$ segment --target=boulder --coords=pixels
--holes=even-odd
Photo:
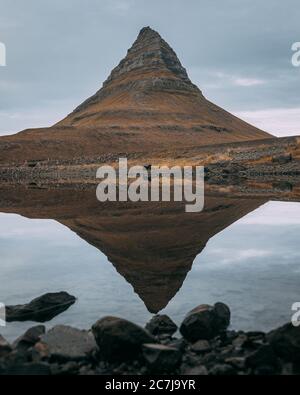
[[[164,372],[172,372],[179,366],[182,357],[182,353],[177,349],[173,347],[168,346],[159,344],[143,344],[143,356],[149,369],[152,371],[161,373]]]
[[[24,350],[34,346],[40,339],[41,336],[45,334],[46,329],[44,325],[39,325],[29,329],[20,337],[13,343],[13,347],[16,348],[20,349],[24,349]]]
[[[267,336],[267,340],[269,341],[275,352],[279,357],[288,362],[300,362],[300,327],[296,327],[289,323],[277,329],[270,332]]]
[[[210,351],[211,350],[211,346],[207,340],[199,340],[191,346],[191,350],[197,353],[205,353]]]
[[[41,340],[35,346],[35,350],[40,354],[41,358],[51,358],[52,360],[65,361],[71,360],[76,361],[82,360],[90,356],[93,352],[97,350],[97,346],[94,338],[91,332],[85,330],[81,330],[68,326],[59,325],[48,331],[45,335],[41,336]]]
[[[229,307],[222,303],[217,303],[213,306],[207,305],[201,305],[197,307],[190,312],[188,314],[181,325],[180,330],[181,334],[189,341],[193,343],[199,340],[207,340],[211,339],[215,337],[227,329],[230,323],[230,312]]]
[[[286,154],[277,155],[272,157],[272,162],[275,163],[280,164],[284,164],[288,163],[292,161],[292,155],[289,153],[284,153]]]
[[[101,356],[105,360],[128,360],[133,359],[139,355],[142,349],[142,345],[145,343],[155,343],[155,338],[147,331],[135,324],[123,319],[115,317],[104,317],[98,321],[93,325],[92,330],[99,348]]]
[[[7,342],[5,338],[0,335],[0,358],[4,357],[9,354],[12,350],[12,349],[11,345]]]
[[[250,354],[246,359],[246,366],[251,368],[254,370],[264,368],[264,371],[272,373],[276,372],[279,366],[279,362],[277,357],[272,347],[271,346],[266,344],[261,347],[257,350]]]
[[[29,303],[21,305],[10,306],[6,306],[6,322],[20,321],[24,321],[45,322],[49,321],[56,316],[66,310],[75,303],[76,299],[74,296],[70,295],[66,292],[61,292],[57,293],[48,293],[44,295],[33,300]]]
[[[166,315],[155,315],[147,324],[145,328],[152,334],[156,336],[162,335],[163,334],[173,335],[177,330],[178,329],[176,324]]]

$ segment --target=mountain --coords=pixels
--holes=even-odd
[[[274,137],[241,120],[205,99],[199,88],[191,82],[186,71],[173,50],[156,31],[148,27],[142,29],[126,56],[114,70],[98,92],[79,106],[63,120],[49,128],[30,129],[14,135],[0,138],[0,148],[3,153],[0,162],[21,162],[34,159],[69,159],[81,157],[94,157],[109,153],[146,152],[158,149],[210,145],[238,141],[256,140]]]

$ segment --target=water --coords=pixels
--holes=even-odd
[[[299,249],[300,221],[300,203],[269,202],[262,205],[219,232],[210,238],[204,248],[196,257],[190,270],[174,287],[174,294],[161,312],[169,315],[175,322],[180,323],[187,312],[199,304],[221,301],[229,304],[232,314],[232,328],[247,330],[269,330],[289,321],[292,314],[291,307],[294,302],[300,301],[299,287],[300,283],[300,253]],[[0,213],[0,302],[10,305],[28,302],[34,298],[48,292],[66,291],[77,297],[77,302],[66,311],[48,322],[46,326],[51,327],[60,323],[81,328],[89,328],[98,319],[106,315],[120,316],[144,325],[152,316],[131,284],[114,267],[103,252],[75,233],[67,226],[50,219],[30,219],[18,214]],[[0,333],[9,340],[13,340],[27,329],[36,324],[32,322],[16,323],[7,323],[6,328],[0,328]],[[102,233],[102,242],[105,250],[118,262],[118,236],[115,241],[117,252],[107,246],[106,233]],[[124,275],[128,279],[132,275],[139,275],[137,267],[131,270],[128,262],[129,274]],[[109,227],[102,227],[106,232],[111,232],[109,241],[116,231],[110,223]],[[127,255],[122,251],[126,259],[135,247],[126,243],[128,250]],[[149,280],[145,279],[142,290],[146,294]],[[165,273],[162,267],[161,275],[162,279],[170,272],[167,265]],[[141,249],[148,257],[150,249],[142,245]],[[115,215],[113,224],[119,224],[117,215]],[[138,292],[140,288],[132,281]],[[153,223],[150,232],[155,231]],[[170,285],[169,276],[166,284]],[[193,248],[189,245],[187,251]]]

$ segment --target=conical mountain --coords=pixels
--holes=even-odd
[[[80,127],[89,126],[107,127],[115,129],[126,130],[131,128],[134,130],[158,132],[163,131],[177,131],[186,132],[186,139],[190,133],[197,133],[197,143],[206,143],[240,140],[250,140],[270,137],[269,135],[242,121],[206,100],[199,88],[190,81],[186,70],[180,62],[175,52],[160,35],[149,27],[145,27],[141,31],[133,45],[128,51],[127,55],[114,70],[98,92],[79,106],[66,118],[59,125]]]
[[[15,162],[23,162],[27,160],[59,159],[68,160],[80,157],[90,158],[109,153],[129,152],[147,152],[159,149],[175,149],[179,147],[190,147],[271,138],[272,136],[246,123],[205,99],[199,88],[191,82],[186,71],[173,50],[156,31],[148,27],[142,29],[133,45],[128,51],[126,56],[114,70],[98,92],[79,106],[67,117],[50,128],[30,129],[14,135],[0,138],[0,148],[5,147],[0,159],[0,163]]]

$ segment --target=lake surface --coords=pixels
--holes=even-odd
[[[191,267],[183,277],[166,306],[159,312],[169,315],[176,323],[180,323],[188,311],[200,304],[221,301],[229,304],[232,314],[232,328],[246,330],[269,330],[289,321],[292,314],[291,307],[294,302],[300,301],[300,203],[267,202],[242,217],[228,226],[222,225],[219,233],[216,225],[216,234],[204,242]],[[18,214],[8,213],[0,213],[0,302],[9,305],[25,303],[48,292],[66,291],[77,297],[77,302],[66,311],[47,323],[47,327],[63,324],[89,329],[95,321],[105,315],[113,315],[123,317],[143,325],[152,317],[145,304],[128,280],[134,275],[139,276],[138,270],[135,266],[130,273],[123,276],[117,265],[113,265],[96,243],[79,236],[67,226],[52,219],[30,219]],[[31,322],[18,323],[14,322],[0,329],[0,333],[9,340],[13,340],[27,329],[35,324]],[[172,268],[165,273],[162,267],[161,275],[156,272],[152,276],[161,276],[162,281]],[[127,253],[122,253],[127,257],[136,246],[127,244]],[[110,248],[110,256],[118,262],[117,253]],[[104,250],[108,250],[104,235],[101,240]],[[146,278],[142,290],[146,294],[148,281]],[[114,227],[109,226],[110,237],[114,237]],[[185,246],[187,253],[192,248],[186,241]],[[160,246],[152,244],[151,252]],[[118,244],[118,236],[114,241],[117,250]],[[133,261],[137,255],[132,253]],[[122,263],[122,268],[127,266]]]

